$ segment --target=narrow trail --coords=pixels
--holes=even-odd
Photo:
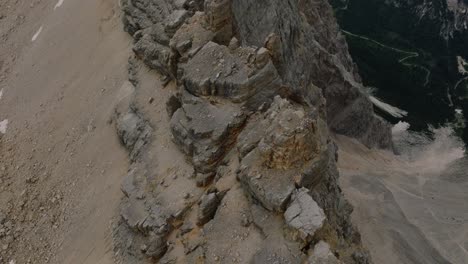
[[[468,76],[461,78],[454,86],[452,89],[448,88],[447,90],[447,94],[449,99],[449,104],[452,108],[454,106],[451,94],[451,92],[455,92],[460,84],[467,80],[468,80]]]
[[[344,6],[339,8],[338,9],[338,10],[343,11],[344,11],[348,9],[349,1],[351,0],[346,0],[343,2]]]
[[[425,67],[420,65],[405,62],[407,61],[407,60],[420,57],[420,55],[418,52],[408,51],[389,46],[369,38],[364,36],[354,34],[348,31],[344,30],[342,30],[343,33],[349,36],[361,39],[367,41],[372,42],[372,43],[387,49],[400,53],[402,53],[408,55],[398,60],[398,62],[407,67],[415,67],[421,69],[426,72],[425,81],[423,85],[423,86],[427,86],[429,82],[431,71]]]
[[[467,66],[467,64],[463,59],[462,57],[458,56],[457,59],[459,72],[462,76],[466,76],[467,77],[463,77],[459,80],[457,82],[451,89],[451,87],[447,87],[447,96],[449,100],[449,104],[452,108],[454,106],[451,94],[452,93],[456,92],[457,89],[460,84],[467,80],[468,80],[468,71],[463,67]]]

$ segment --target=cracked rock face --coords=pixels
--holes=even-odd
[[[215,215],[219,205],[220,204],[222,199],[223,199],[224,193],[221,193],[216,190],[216,191],[206,194],[202,197],[200,201],[197,222],[198,225],[202,226],[211,220]]]
[[[169,227],[168,222],[167,224],[169,218],[166,213],[162,207],[156,205],[154,206],[146,204],[143,201],[139,200],[130,199],[128,203],[122,207],[121,215],[129,227],[137,231],[147,234],[151,232],[161,235],[167,234]]]
[[[152,129],[144,120],[132,111],[129,112],[117,118],[117,131],[119,135],[124,146],[129,150],[131,159],[134,160],[141,150],[144,145],[148,142],[151,135]]]
[[[284,215],[287,225],[292,228],[298,231],[299,235],[301,239],[306,240],[315,234],[315,232],[323,226],[323,223],[326,218],[323,211],[308,193],[308,189],[302,188],[294,192],[291,198],[291,202],[286,211]]]
[[[197,96],[216,96],[226,98],[236,103],[244,102],[253,96],[259,97],[263,94],[275,94],[280,88],[282,84],[278,74],[270,59],[268,54],[265,53],[265,49],[257,51],[251,48],[239,48],[232,50],[225,46],[217,44],[213,42],[209,42],[187,63],[181,67],[183,74],[182,81],[186,89],[191,93]]]
[[[185,93],[181,107],[173,115],[171,121],[171,128],[174,138],[174,140],[184,153],[190,157],[197,171],[204,173],[212,172],[234,141],[238,130],[243,124],[245,120],[245,115],[237,108],[229,104],[216,104]]]
[[[136,86],[135,95],[126,109],[119,109],[116,118],[118,133],[131,158],[132,164],[122,186],[124,197],[114,240],[125,263],[141,263],[146,259],[160,263],[301,263],[335,260],[347,263],[369,263],[369,259],[350,220],[351,209],[338,186],[338,172],[336,168],[336,149],[330,137],[329,128],[354,136],[370,146],[388,147],[386,124],[377,122],[367,98],[359,89],[359,78],[349,57],[344,40],[339,34],[330,8],[325,1],[208,0],[204,1],[123,0],[125,30],[135,38],[133,51],[143,64],[159,73],[166,88],[154,87],[154,82],[138,76],[145,75],[134,67],[129,77]],[[327,251],[314,242],[322,240],[331,244]],[[146,98],[151,94],[150,107]],[[359,261],[352,256],[362,256]]]
[[[239,136],[238,148],[242,158],[239,178],[251,195],[256,199],[261,202],[264,207],[270,210],[284,211],[292,193],[296,185],[302,186],[315,181],[317,174],[308,172],[318,165],[321,159],[323,149],[326,149],[326,140],[323,136],[326,131],[326,126],[319,119],[307,114],[301,106],[293,105],[287,100],[276,97],[269,110],[254,117]]]
[[[321,89],[326,100],[327,122],[332,130],[342,134],[357,138],[369,147],[391,148],[390,126],[375,115],[370,101],[363,91],[359,76],[347,49],[347,45],[344,38],[341,34],[333,14],[333,10],[327,1],[312,1],[304,0],[294,1],[272,0],[237,0],[232,2],[233,14],[242,44],[247,45],[261,46],[265,44],[273,50],[275,64],[282,79],[287,84],[307,102],[314,102],[314,96],[311,87],[316,86]]]
[[[166,253],[167,249],[168,249],[167,244],[164,238],[160,236],[152,236],[154,237],[150,238],[149,245],[144,251],[145,255],[147,255],[147,256],[155,259],[159,259]]]

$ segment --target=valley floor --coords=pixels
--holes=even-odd
[[[402,158],[385,151],[370,150],[348,138],[338,136],[337,141],[340,148],[339,157],[340,179],[345,195],[351,202],[355,208],[353,215],[353,220],[360,230],[362,235],[364,245],[370,250],[375,263],[465,263],[468,259],[468,197],[468,177],[466,173],[467,161],[462,159],[454,162],[456,156],[449,157],[454,153],[446,152],[432,152],[430,147],[413,161],[409,162]]]

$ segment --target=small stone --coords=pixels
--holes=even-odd
[[[148,248],[146,244],[143,244],[140,248],[141,252],[145,253],[146,252]]]
[[[6,219],[6,215],[2,212],[0,210],[0,225],[4,223]]]
[[[342,264],[342,262],[337,259],[333,254],[330,249],[330,245],[323,241],[319,241],[309,253],[310,256],[308,260],[308,263],[315,264],[313,263],[336,264]],[[359,263],[369,263],[366,261],[362,261],[364,262],[356,262]]]
[[[190,40],[186,40],[184,41],[180,42],[182,43],[177,43],[176,49],[177,49],[181,54],[184,53],[192,47],[192,41]]]
[[[171,117],[172,117],[175,112],[182,106],[180,101],[178,97],[174,95],[172,95],[166,103],[166,110],[170,118]]]
[[[153,236],[150,240],[149,245],[145,253],[148,257],[151,257],[157,259],[161,258],[166,252],[168,248],[167,244],[163,237],[159,236]]]
[[[263,47],[259,49],[256,54],[256,59],[255,61],[257,68],[262,68],[267,64],[270,59],[269,51],[265,48],[264,49]]]
[[[230,40],[229,47],[228,45],[229,49],[234,50],[235,50],[240,47],[240,44],[238,39],[234,37]]]
[[[181,226],[180,230],[180,234],[183,235],[192,231],[194,227],[193,226],[192,222],[188,221],[187,222],[183,222],[185,223]]]
[[[215,215],[219,205],[220,205],[223,195],[220,193],[210,193],[202,196],[199,207],[197,219],[197,225],[201,226],[205,224],[211,220]]]
[[[295,191],[291,198],[291,202],[284,215],[287,225],[294,229],[298,231],[300,238],[307,241],[308,238],[312,237],[317,230],[321,228],[326,218],[324,212],[313,199],[308,193],[308,191],[305,187]]]
[[[215,174],[213,173],[209,173],[201,174],[203,173],[198,173],[196,176],[196,183],[197,187],[205,187],[209,185],[212,181],[214,178]]]
[[[148,101],[149,104],[152,104],[154,102],[154,98],[152,97],[150,97]]]

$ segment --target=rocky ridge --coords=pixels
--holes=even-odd
[[[129,81],[126,85],[128,92],[115,111],[114,121],[123,145],[128,149],[132,164],[122,186],[125,196],[121,208],[121,220],[115,226],[114,238],[116,254],[123,263],[140,263],[148,260],[163,263],[371,263],[370,257],[361,245],[359,234],[350,222],[351,206],[344,198],[338,185],[337,148],[330,138],[329,130],[355,137],[370,147],[391,148],[390,126],[373,114],[371,102],[361,90],[359,78],[327,2],[293,1],[208,0],[204,1],[126,0],[122,3],[124,27],[133,37],[135,58],[129,60]],[[164,89],[145,84],[145,67],[156,70],[160,74]],[[156,117],[155,113],[167,112],[166,117]],[[154,92],[158,97],[144,98]]]

